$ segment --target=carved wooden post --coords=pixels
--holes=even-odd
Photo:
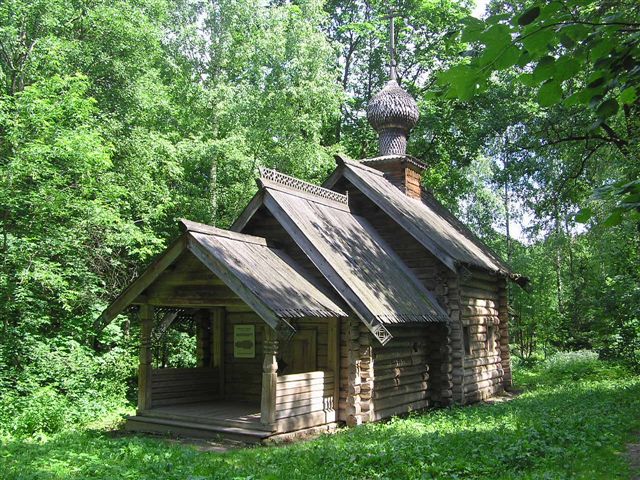
[[[223,307],[214,307],[211,311],[211,318],[212,324],[211,328],[212,332],[211,357],[211,366],[218,370],[219,390],[219,396],[224,399],[224,387],[225,383],[224,370],[224,324],[225,312]]]
[[[154,311],[153,306],[144,303],[140,308],[141,335],[140,342],[139,364],[138,387],[138,414],[151,408],[151,384],[152,366],[151,335],[153,324]]]
[[[263,365],[262,386],[261,409],[261,423],[267,425],[274,425],[276,420],[276,400],[277,378],[277,362],[276,357],[278,346],[278,342],[276,339],[274,330],[267,326],[265,329],[265,338],[263,344],[264,358]]]
[[[196,321],[196,344],[197,350],[196,354],[197,362],[197,366],[202,368],[211,367],[211,328],[210,311],[203,309],[196,313],[195,317]]]
[[[334,373],[334,382],[333,403],[332,408],[337,412],[339,408],[340,371],[340,334],[339,319],[334,317],[328,320],[328,351],[327,356],[329,369]]]

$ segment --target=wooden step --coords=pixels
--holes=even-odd
[[[231,419],[217,418],[215,419],[207,419],[208,425],[218,426],[238,428],[241,429],[272,431],[272,428],[264,425],[253,420]],[[143,418],[156,418],[179,421],[180,422],[201,425],[203,420],[203,419],[196,416],[172,413],[167,412],[151,410],[144,411]]]
[[[269,432],[246,428],[231,427],[219,425],[196,423],[168,419],[143,416],[128,416],[125,425],[125,430],[138,432],[171,434],[189,437],[206,438],[213,438],[220,436],[234,440],[249,443],[258,443],[271,436],[273,432]]]

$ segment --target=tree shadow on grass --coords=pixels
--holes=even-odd
[[[3,441],[0,457],[0,470],[3,478],[71,479],[90,478],[160,478],[164,479],[213,478],[483,478],[629,478],[629,468],[622,453],[628,434],[640,428],[640,381],[636,379],[613,382],[581,383],[527,393],[508,403],[437,410],[383,423],[371,424],[305,443],[276,448],[267,447],[243,449],[222,454],[202,452],[190,446],[171,444],[164,439],[144,436],[114,436],[98,431],[70,432],[59,434],[44,442],[14,439]]]

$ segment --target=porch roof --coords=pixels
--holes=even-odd
[[[108,322],[136,300],[153,281],[187,249],[219,278],[241,299],[251,307],[274,329],[294,330],[286,319],[305,317],[338,317],[347,315],[342,309],[315,285],[313,279],[288,255],[263,238],[228,231],[186,220],[180,220],[185,233],[144,271],[101,315],[99,322]]]

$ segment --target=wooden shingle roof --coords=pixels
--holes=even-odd
[[[366,219],[352,213],[347,204],[346,197],[316,186],[306,187],[290,177],[266,169],[262,171],[261,183],[264,189],[263,198],[264,204],[302,250],[345,301],[378,338],[384,344],[390,337],[384,325],[398,323],[436,321],[448,321],[447,314],[438,304],[433,294],[426,289]]]
[[[338,157],[339,169],[327,182],[328,187],[341,175],[392,218],[419,242],[454,272],[461,266],[474,266],[493,272],[508,276],[518,283],[525,279],[514,272],[463,224],[457,219],[429,193],[424,192],[421,201],[407,196],[385,178],[383,173],[362,163]]]
[[[287,320],[302,317],[345,317],[347,313],[316,286],[311,278],[285,253],[263,238],[228,231],[186,220],[180,220],[185,233],[147,268],[102,314],[98,323],[108,322],[125,309],[171,265],[187,249],[229,287],[237,296],[254,309],[259,316],[274,329],[278,329],[290,334],[295,331]]]

